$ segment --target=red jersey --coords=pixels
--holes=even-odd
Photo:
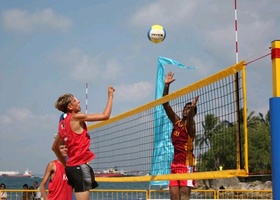
[[[68,186],[68,180],[65,172],[65,168],[61,163],[56,160],[52,161],[54,162],[56,167],[56,171],[54,176],[50,181],[48,185],[49,192],[48,197],[51,200],[72,200],[72,188],[69,184]]]
[[[59,124],[58,131],[60,136],[63,140],[68,149],[68,159],[66,165],[69,166],[74,166],[81,165],[87,163],[95,157],[94,153],[89,149],[90,147],[90,136],[87,130],[87,127],[84,121],[83,124],[83,132],[80,134],[78,134],[73,131],[72,130],[70,126],[70,120],[72,116],[71,112],[62,120],[61,120]]]
[[[194,159],[193,148],[193,144],[194,138],[191,138],[188,134],[187,127],[186,129],[186,124],[181,125],[181,120],[178,120],[175,124],[173,128],[171,137],[173,146],[174,146],[174,155],[172,163],[177,164],[182,164],[188,166],[194,166],[195,158]]]

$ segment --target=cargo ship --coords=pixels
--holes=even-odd
[[[9,177],[15,177],[19,178],[23,177],[21,178],[28,177],[33,177],[33,176],[30,170],[27,169],[23,174],[19,173],[19,171],[0,171],[0,176]]]
[[[109,169],[101,171],[95,171],[94,173],[96,178],[97,177],[120,177],[125,176],[126,172],[124,171],[120,171],[116,168],[109,168]]]
[[[122,177],[139,176],[143,176],[147,174],[148,176],[148,174],[143,171],[129,171],[119,170],[116,168],[108,168],[110,169],[99,171],[94,171],[95,177]]]

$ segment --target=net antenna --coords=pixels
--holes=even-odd
[[[87,115],[88,111],[88,83],[86,83],[86,111],[85,111]]]
[[[237,169],[240,169],[242,165],[241,160],[242,157],[240,149],[241,145],[241,128],[240,126],[241,122],[241,118],[240,113],[237,112],[236,115],[237,120],[236,129],[236,136],[237,138],[236,143],[237,149],[239,149],[237,153]],[[235,47],[236,61],[236,65],[239,61],[238,54],[238,29],[237,10],[237,0],[234,0],[234,4],[235,20]],[[242,75],[237,72],[235,75],[235,83],[236,99],[238,99],[240,98],[240,94],[238,88],[240,87],[239,83],[239,79],[241,76]],[[239,101],[236,101],[236,107],[239,112],[241,108]],[[244,107],[243,112],[244,116],[247,116],[246,111],[246,107]],[[246,106],[245,104],[244,106]]]
[[[234,4],[235,16],[235,49],[236,59],[236,63],[240,62],[239,61],[238,54],[238,27],[237,12],[237,0],[234,0]]]

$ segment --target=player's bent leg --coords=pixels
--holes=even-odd
[[[191,187],[180,187],[181,200],[189,200],[190,198],[191,191]]]

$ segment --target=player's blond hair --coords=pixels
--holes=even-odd
[[[67,113],[67,109],[68,105],[74,97],[75,96],[69,93],[67,93],[59,97],[55,104],[55,108],[56,108],[60,111],[61,111],[65,113]]]

